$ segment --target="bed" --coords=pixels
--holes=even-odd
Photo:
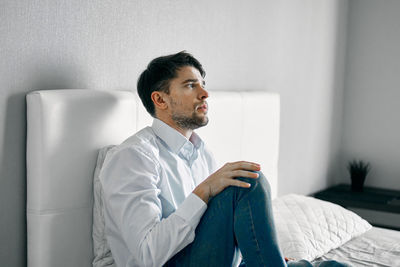
[[[101,214],[101,210],[96,210],[96,205],[94,176],[100,150],[108,146],[118,144],[137,131],[151,123],[151,118],[146,112],[135,94],[127,91],[104,91],[81,89],[71,90],[46,90],[30,92],[27,96],[27,199],[28,267],[65,266],[93,266],[95,258],[99,256],[97,250],[99,246],[93,238],[93,224],[97,222],[95,214]],[[280,104],[279,95],[265,92],[211,92],[209,100],[210,110],[210,124],[197,132],[212,149],[219,163],[241,159],[257,161],[263,166],[263,170],[271,185],[274,202],[274,212],[278,227],[278,238],[285,256],[306,258],[313,260],[333,258],[351,263],[355,266],[400,266],[400,232],[371,227],[366,221],[338,206],[308,197],[296,195],[290,195],[276,198],[278,183],[279,121]],[[299,217],[296,224],[288,224],[288,218]],[[328,232],[331,237],[329,245],[324,240]],[[314,224],[310,224],[310,218],[314,218]]]

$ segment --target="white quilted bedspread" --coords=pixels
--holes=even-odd
[[[370,224],[356,214],[335,204],[310,197],[294,194],[290,194],[273,200],[274,215],[280,247],[284,256],[299,259],[305,259],[310,261],[321,256],[331,250],[340,246],[353,238],[362,234],[371,228]]]

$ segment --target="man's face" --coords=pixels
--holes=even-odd
[[[206,125],[208,122],[207,111],[208,113],[208,106],[206,100],[208,97],[208,92],[204,89],[205,82],[199,71],[195,68],[191,66],[185,66],[177,71],[177,77],[171,80],[169,86],[169,93],[168,97],[169,103],[169,114],[171,118],[177,126],[183,129],[189,129],[193,130]]]

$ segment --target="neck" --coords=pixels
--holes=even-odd
[[[174,126],[169,124],[169,126],[170,126],[176,130],[184,136],[189,140],[193,132],[193,130],[189,129],[183,129],[177,126]]]
[[[190,139],[191,135],[192,135],[193,131],[192,129],[187,129],[179,127],[172,119],[165,118],[158,116],[157,117],[157,118],[165,123],[177,131],[188,139]]]

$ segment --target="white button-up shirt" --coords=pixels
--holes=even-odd
[[[198,196],[192,193],[195,187],[211,174],[216,168],[215,161],[211,154],[205,147],[201,139],[194,132],[189,140],[177,131],[158,119],[154,119],[152,126],[144,128],[108,153],[101,172],[100,179],[104,192],[106,235],[115,261],[118,266],[161,266],[178,252],[194,240],[195,230],[207,206]]]

